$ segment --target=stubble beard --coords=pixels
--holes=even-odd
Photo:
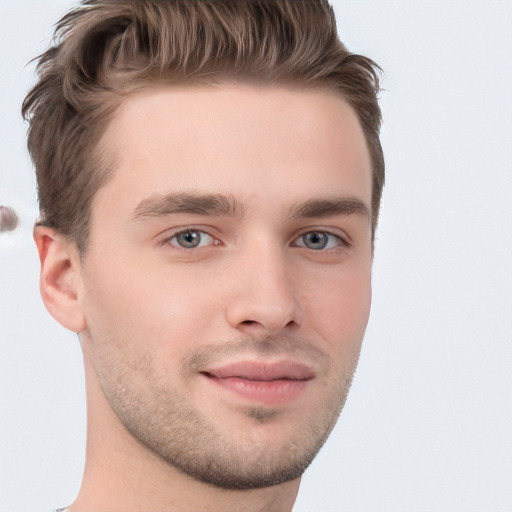
[[[192,375],[205,361],[237,352],[290,354],[300,347],[320,361],[324,371],[322,407],[312,404],[311,412],[298,423],[289,437],[279,443],[272,444],[262,432],[272,423],[281,421],[287,410],[269,407],[247,407],[239,412],[251,426],[243,432],[229,432],[229,427],[223,430],[194,406],[182,390],[171,389],[169,384],[159,379],[147,359],[119,362],[119,358],[103,357],[101,381],[103,391],[112,409],[132,437],[155,455],[170,465],[195,479],[219,488],[245,490],[273,486],[299,478],[311,463],[334,427],[345,403],[357,365],[359,352],[352,354],[343,371],[333,368],[326,355],[296,340],[256,343],[249,340],[239,340],[220,347],[205,348],[183,362],[184,374]],[[134,367],[144,377],[142,381],[134,377]]]

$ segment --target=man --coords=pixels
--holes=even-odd
[[[322,0],[87,0],[58,23],[56,44],[39,59],[39,81],[24,101],[24,114],[30,121],[28,144],[37,172],[41,218],[33,232],[42,264],[40,288],[47,310],[64,326],[78,334],[84,356],[88,417],[86,464],[81,488],[69,511],[291,511],[303,473],[329,435],[344,404],[357,363],[370,308],[373,243],[385,170],[379,140],[380,117],[376,64],[350,52],[338,41],[332,9]]]

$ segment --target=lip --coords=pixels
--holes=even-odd
[[[275,362],[247,361],[237,362],[217,367],[208,368],[200,373],[210,382],[228,392],[233,393],[244,400],[263,405],[280,405],[298,398],[306,389],[308,382],[316,376],[309,366],[299,362],[287,360]]]

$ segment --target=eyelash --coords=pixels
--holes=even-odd
[[[167,237],[160,242],[161,245],[172,245],[175,249],[179,249],[187,251],[191,251],[195,249],[201,249],[201,247],[190,247],[188,248],[179,246],[178,244],[173,244],[171,240],[176,239],[181,235],[192,234],[200,233],[202,237],[206,235],[214,240],[212,245],[219,245],[222,243],[212,235],[205,230],[189,227],[173,234]]]
[[[292,247],[297,247],[310,250],[316,252],[326,253],[338,250],[341,248],[350,248],[351,244],[346,238],[328,231],[319,229],[317,230],[311,229],[297,236],[291,244]],[[199,245],[195,247],[183,247],[176,243],[172,243],[173,240],[182,235],[191,234],[200,234],[202,238],[205,235],[213,240],[213,243],[208,243],[207,246],[217,246],[223,244],[215,236],[202,229],[190,227],[179,231],[163,239],[159,244],[163,246],[168,245],[172,245],[175,249],[187,251],[189,252],[202,249],[203,247]],[[302,242],[307,235],[312,235],[314,234],[323,235],[336,239],[336,245],[333,247],[313,249],[304,245],[299,245],[298,241],[302,240]],[[328,240],[327,245],[330,244]],[[202,240],[198,243],[201,244]]]
[[[350,245],[346,238],[336,234],[323,230],[320,229],[316,230],[311,230],[304,233],[297,237],[291,246],[298,247],[308,249],[319,252],[327,252],[336,250],[341,247],[349,249]],[[331,239],[335,239],[336,243],[334,247],[323,248],[319,249],[313,249],[304,245],[297,245],[299,240],[303,241],[307,235],[320,235],[330,237]],[[327,245],[330,243],[327,241]]]

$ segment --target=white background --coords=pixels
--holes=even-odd
[[[374,269],[374,299],[372,315],[351,396],[334,433],[304,477],[295,512],[512,512],[512,1],[384,1],[338,0],[335,4],[341,36],[351,50],[374,58],[385,70],[382,104],[385,118],[383,138],[387,164],[387,180]],[[36,213],[33,171],[25,150],[25,128],[18,111],[32,78],[33,66],[24,67],[28,60],[47,47],[53,23],[72,5],[72,1],[0,0],[1,115],[0,204],[10,204],[20,213],[21,225],[16,233],[0,235],[0,510],[4,512],[42,512],[71,503],[79,486],[84,458],[85,420],[83,376],[80,351],[75,336],[64,331],[45,313],[37,289],[38,263],[30,232]]]

